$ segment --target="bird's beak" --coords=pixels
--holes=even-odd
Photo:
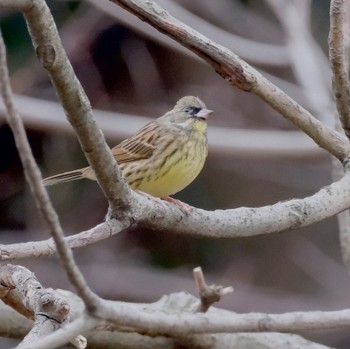
[[[213,113],[213,111],[208,109],[201,109],[196,115],[196,117],[203,120],[207,120],[208,116],[212,113]]]

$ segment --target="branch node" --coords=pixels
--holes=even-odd
[[[39,60],[44,67],[46,69],[50,69],[54,64],[56,60],[56,51],[53,45],[47,44],[45,45],[38,45],[36,49],[36,53]]]
[[[198,307],[197,311],[202,312],[206,312],[212,304],[220,301],[222,297],[228,294],[233,292],[233,287],[224,287],[220,285],[215,285],[215,284],[208,286],[206,283],[201,267],[196,267],[193,271],[194,277],[197,287],[201,302],[200,306]]]

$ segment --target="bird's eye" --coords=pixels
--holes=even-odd
[[[196,115],[201,109],[201,108],[190,106],[184,108],[184,112],[189,114],[193,117],[196,117]]]

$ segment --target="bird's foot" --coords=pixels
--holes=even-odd
[[[173,198],[169,196],[165,197],[164,196],[163,200],[173,203],[178,206],[181,210],[183,212],[187,215],[189,215],[191,212],[191,206],[185,203],[180,200]]]
[[[165,205],[164,201],[172,203],[179,207],[181,211],[187,215],[189,215],[191,211],[191,206],[177,199],[175,199],[169,196],[163,198],[163,200],[157,197],[155,197],[149,194],[139,190],[136,190],[139,194],[144,196],[152,200],[154,200],[159,204],[165,209],[168,209],[167,205]]]

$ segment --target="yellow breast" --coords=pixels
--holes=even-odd
[[[185,137],[185,141],[179,138],[166,148],[166,151],[160,153],[151,158],[135,164],[131,164],[122,169],[124,175],[129,174],[126,179],[131,187],[149,194],[153,196],[162,198],[177,193],[186,187],[198,176],[204,165],[207,155],[207,142],[205,132],[205,127],[200,133],[198,129],[195,129],[191,137]],[[198,126],[202,128],[202,124],[206,125],[201,122]]]

